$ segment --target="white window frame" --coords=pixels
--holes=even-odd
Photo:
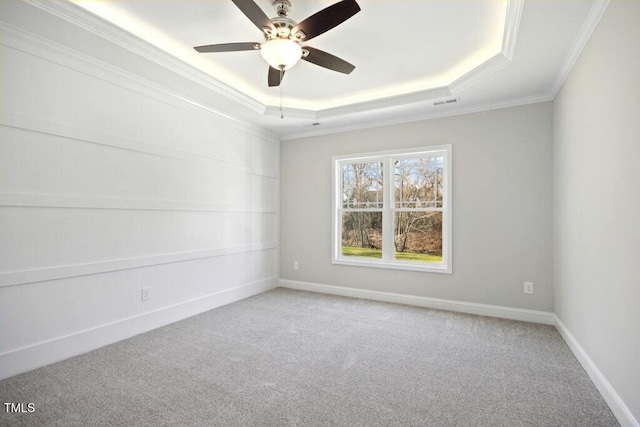
[[[407,149],[336,156],[332,157],[333,176],[332,189],[332,264],[429,272],[452,274],[452,148],[450,144]],[[431,156],[435,154],[442,155],[444,159],[443,176],[443,207],[431,209],[435,211],[442,211],[443,216],[442,245],[443,263],[429,263],[398,260],[394,259],[394,244],[393,215],[399,209],[395,207],[394,194],[394,175],[393,164],[395,159],[425,156]],[[342,256],[342,247],[342,167],[343,163],[376,162],[383,161],[383,172],[384,192],[382,214],[383,218],[382,239],[382,259],[375,259],[364,257]]]

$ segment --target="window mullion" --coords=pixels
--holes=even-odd
[[[383,217],[383,238],[382,247],[383,251],[382,258],[385,261],[393,261],[394,247],[394,231],[393,216],[394,194],[394,172],[393,161],[389,156],[384,159],[384,172],[383,176],[384,190]]]

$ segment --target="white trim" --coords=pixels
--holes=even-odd
[[[507,7],[507,15],[503,38],[502,54],[510,61],[513,59],[519,29],[521,20],[522,12],[524,4],[524,0],[509,0]]]
[[[560,319],[556,314],[553,315],[556,328],[568,346],[587,373],[621,425],[627,427],[640,427],[640,425],[622,399],[583,348]]]
[[[25,0],[26,2],[51,14],[63,19],[119,46],[170,70],[175,73],[246,107],[255,112],[260,113],[264,112],[264,104],[214,78],[208,74],[162,50],[79,6],[71,2],[56,0]]]
[[[451,274],[452,270],[452,182],[452,145],[447,143],[442,145],[424,146],[405,149],[342,155],[332,157],[332,264],[338,264],[355,266]],[[391,165],[394,159],[409,158],[424,155],[430,156],[435,153],[441,153],[444,157],[444,180],[443,207],[432,211],[442,212],[443,220],[442,263],[423,263],[393,260],[393,235],[392,216],[396,210],[393,206],[394,195],[392,182],[385,182],[393,178],[385,178],[383,206],[376,209],[343,209],[342,192],[342,181],[341,166],[343,162],[364,162],[385,160],[383,177],[393,177]],[[368,258],[344,257],[341,252],[341,241],[342,229],[341,220],[337,217],[344,211],[378,212],[382,213],[382,258],[378,260]]]
[[[95,33],[100,36],[155,62],[199,84],[238,102],[263,115],[279,114],[277,107],[265,105],[223,84],[212,77],[183,62],[75,5],[67,2],[54,2],[39,0],[28,0],[29,3]],[[373,110],[411,102],[425,101],[442,97],[449,93],[457,93],[484,77],[489,75],[511,62],[515,49],[524,0],[510,0],[507,7],[502,52],[459,78],[448,86],[427,89],[421,92],[401,95],[322,110],[291,109],[289,116],[313,120],[356,112]],[[281,136],[281,141],[404,123],[436,118],[453,116],[553,100],[561,88],[608,6],[611,0],[595,0],[590,12],[562,67],[549,91],[543,94],[476,105],[454,111],[432,111],[386,120],[375,120],[355,125],[351,124],[333,129],[316,128]],[[40,44],[40,57],[47,58],[63,53],[75,61],[79,60],[114,72],[114,67],[66,48],[2,23],[0,27],[4,33],[11,29],[11,36],[23,38],[21,43]],[[156,85],[155,89],[192,105],[252,128],[263,136],[266,130],[229,116]],[[10,40],[5,33],[1,35],[2,44],[15,47],[15,41]],[[118,74],[142,81],[144,80],[117,68]],[[55,55],[44,53],[56,51]],[[147,86],[153,83],[144,81]],[[69,65],[68,59],[63,65]]]
[[[406,262],[395,260],[386,260],[382,259],[379,261],[355,258],[352,260],[343,256],[343,258],[333,259],[331,263],[337,265],[344,265],[357,267],[376,268],[411,271],[416,271],[429,273],[452,274],[451,269],[439,263],[427,264],[423,265],[416,263]]]
[[[544,94],[534,96],[510,99],[469,106],[454,110],[437,110],[423,111],[416,114],[409,114],[389,119],[384,119],[376,118],[371,121],[354,123],[351,121],[345,125],[332,128],[326,128],[318,127],[312,129],[280,136],[280,140],[285,141],[318,136],[349,132],[382,127],[409,123],[426,120],[456,116],[508,108],[552,101],[554,97],[550,94]]]
[[[317,110],[313,110],[300,108],[283,108],[285,116],[310,120],[318,120],[361,112],[365,112],[380,109],[450,97],[451,93],[450,88],[446,87],[438,87],[385,97],[377,98],[370,100]],[[281,111],[279,106],[266,106],[264,114],[268,116],[280,116]]]
[[[267,214],[277,214],[277,210],[267,209],[258,209],[243,205],[227,205],[203,202],[187,201],[165,200],[127,199],[81,196],[13,193],[0,193],[0,207],[58,208],[81,209],[143,210],[205,212],[248,213]]]
[[[19,51],[25,52],[52,63],[58,64],[144,96],[164,102],[186,111],[195,111],[212,115],[223,120],[229,125],[263,139],[271,141],[276,140],[275,133],[257,125],[222,112],[216,108],[195,100],[137,75],[60,44],[23,30],[5,22],[0,21],[0,44]]]
[[[37,56],[83,71],[90,63],[95,72],[100,68],[110,70],[93,76],[104,79],[105,74],[114,73],[153,87],[155,92],[162,93],[182,102],[225,118],[246,130],[250,128],[257,135],[273,141],[275,134],[251,123],[226,115],[215,109],[186,98],[167,89],[125,71],[11,26],[0,22],[0,29],[3,33],[0,42],[8,46],[33,53]],[[377,118],[363,123],[349,124],[332,129],[319,127],[279,136],[282,141],[406,123],[437,118],[461,115],[553,100],[582,49],[594,29],[610,0],[596,0],[589,18],[581,33],[580,42],[575,42],[571,56],[576,56],[573,61],[567,60],[556,82],[555,89],[543,94],[486,103],[448,111],[430,111],[388,119]],[[42,0],[28,0],[29,3],[90,31],[146,58],[153,57],[153,61],[160,64],[182,76],[191,73],[190,79],[218,93],[225,85],[168,54],[73,4],[58,1],[54,3]],[[509,0],[503,38],[502,55],[510,62],[515,49],[524,0]],[[322,116],[335,116],[335,113],[347,114],[349,106],[318,111],[292,108],[290,116],[315,120]],[[249,108],[264,115],[276,114],[277,107],[264,105],[250,98]],[[452,91],[450,86],[423,90],[423,100]],[[473,72],[486,73],[486,67],[480,66],[458,79],[458,90],[473,79]],[[406,94],[390,98],[402,102],[416,102],[422,97]],[[370,106],[374,109],[394,104],[383,100],[372,100]],[[120,86],[134,90],[120,82],[121,78],[110,78],[111,83],[117,81]],[[233,94],[226,92],[224,96],[234,98]],[[60,56],[66,56],[67,60],[61,62]],[[32,46],[25,49],[26,44]]]
[[[279,109],[272,105],[268,105],[224,84],[210,75],[129,33],[113,24],[72,3],[58,0],[25,0],[30,4],[87,30],[115,44],[154,62],[214,92],[233,100],[255,112],[265,115],[280,114]],[[448,96],[455,91],[458,92],[491,75],[511,63],[519,29],[524,0],[508,0],[503,33],[501,51],[478,66],[462,75],[446,86],[425,89],[414,92],[369,100],[317,110],[300,108],[290,110],[290,116],[314,120],[320,118],[324,118],[397,106],[412,102],[423,102]]]
[[[550,312],[531,310],[484,304],[443,299],[363,289],[314,283],[284,279],[280,279],[278,286],[287,288],[357,298],[403,304],[422,307],[479,315],[551,325],[555,324],[554,314]]]
[[[5,352],[0,354],[0,379],[6,378],[84,353],[178,321],[251,296],[267,291],[276,287],[277,281],[274,277],[217,292],[186,301],[102,325],[21,348]]]
[[[231,168],[235,171],[239,171],[249,174],[262,176],[275,179],[275,175],[270,175],[265,172],[248,167],[244,163],[236,162],[212,156],[194,152],[169,148],[146,142],[109,135],[89,130],[52,122],[33,117],[25,116],[5,111],[0,111],[0,126],[8,127],[33,132],[56,136],[83,142],[140,153],[155,156],[203,164],[217,168]],[[275,140],[269,142],[275,144]]]
[[[317,110],[303,109],[291,109],[292,117],[304,118],[313,120],[322,119],[392,107],[414,103],[423,102],[449,97],[459,93],[511,64],[515,48],[523,8],[524,0],[508,0],[503,37],[502,50],[482,63],[445,86],[429,88],[404,94],[400,94]],[[266,106],[264,115],[280,115],[280,110],[275,106]]]
[[[0,272],[0,287],[23,285],[46,281],[125,270],[173,263],[259,251],[274,250],[278,248],[277,242],[248,245],[171,253],[130,258],[117,259],[78,264],[48,267],[28,270]]]
[[[322,119],[387,108],[450,97],[452,95],[452,91],[448,85],[441,87],[437,87],[401,94],[354,103],[340,106],[332,107],[315,111],[315,118]]]
[[[453,81],[448,87],[449,90],[452,95],[456,95],[465,90],[498,71],[507,66],[511,63],[511,59],[507,58],[504,54],[498,53],[469,72]]]
[[[556,96],[562,87],[576,63],[607,8],[611,0],[595,0],[593,5],[586,20],[577,37],[572,45],[566,58],[552,86],[550,92],[553,99]]]

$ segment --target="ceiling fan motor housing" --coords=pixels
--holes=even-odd
[[[285,39],[290,39],[296,42],[300,42],[305,36],[303,31],[296,31],[294,35],[292,32],[293,28],[298,24],[291,19],[286,17],[275,17],[271,19],[274,29],[272,30],[265,31],[265,35],[268,40],[276,38]]]
[[[292,7],[289,0],[274,0],[273,5],[276,12],[277,16],[271,19],[271,21],[275,28],[275,30],[270,29],[265,31],[265,34],[268,40],[276,38],[291,39],[297,42],[301,41],[304,37],[304,33],[300,31],[296,32],[296,34],[292,34],[292,30],[298,23],[287,17]]]

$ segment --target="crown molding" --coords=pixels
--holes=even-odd
[[[454,81],[447,88],[451,94],[457,94],[472,86],[482,80],[510,64],[511,60],[501,53],[495,55],[472,70]]]
[[[505,22],[505,27],[503,33],[503,38],[502,49],[500,53],[495,55],[451,83],[448,88],[452,94],[457,94],[461,92],[509,65],[512,61],[518,34],[521,18],[523,8],[524,0],[509,0],[507,7],[507,12]]]
[[[242,105],[255,112],[262,114],[265,108],[264,104],[225,84],[192,66],[96,15],[66,0],[23,0],[23,1],[75,25],[172,71],[179,75]]]
[[[309,110],[283,107],[282,110],[286,116],[314,120],[324,119],[343,115],[370,111],[436,99],[449,98],[452,94],[448,87],[439,87],[430,89],[377,99],[336,107],[319,110]],[[280,116],[280,107],[274,106],[267,106],[265,110],[265,115]]]
[[[282,112],[286,118],[293,118],[309,120],[313,121],[318,119],[318,112],[314,110],[298,108],[290,107],[283,106],[282,108],[278,106],[270,105],[266,105],[264,111],[263,115],[268,116],[280,117]]]
[[[294,109],[283,109],[285,113],[292,117],[302,118],[315,120],[342,115],[358,113],[380,109],[395,107],[412,103],[427,102],[450,97],[461,92],[509,65],[513,57],[523,8],[524,0],[508,0],[503,36],[502,51],[455,80],[447,86],[426,89],[398,95],[349,104],[341,106],[318,110]],[[264,115],[280,115],[280,107],[268,105],[265,109]]]
[[[522,13],[524,2],[524,0],[510,0],[507,6],[507,13],[503,39],[502,53],[510,62],[512,59],[514,54]]]
[[[494,102],[472,105],[468,107],[459,109],[443,111],[429,111],[411,115],[403,115],[384,120],[375,120],[324,129],[320,127],[309,130],[288,134],[279,139],[283,141],[348,132],[415,122],[419,121],[450,117],[521,106],[552,101],[554,97],[549,93],[545,94],[516,98]]]
[[[449,87],[438,87],[424,90],[377,99],[369,101],[337,107],[325,109],[318,112],[318,118],[328,118],[347,114],[363,112],[409,104],[450,97],[452,94]]]
[[[283,108],[282,111],[289,117],[317,120],[343,115],[365,112],[415,103],[432,101],[447,98],[458,94],[510,64],[514,53],[524,0],[509,0],[504,33],[502,52],[495,55],[457,79],[447,86],[433,88],[387,97],[330,108],[317,110],[290,108]],[[270,105],[265,108],[264,115],[278,116],[282,113],[280,107]]]
[[[227,85],[222,82],[109,22],[66,0],[23,0],[30,4],[95,34],[170,70],[210,90],[236,102],[257,113],[267,116],[280,116],[280,107],[263,103]],[[515,48],[524,0],[508,0],[501,52],[495,55],[446,86],[425,89],[408,93],[322,109],[287,108],[283,111],[290,117],[314,120],[348,114],[358,113],[403,105],[446,98],[459,93],[510,64]]]
[[[586,20],[577,37],[571,47],[569,52],[553,84],[551,91],[553,98],[557,95],[575,65],[581,54],[596,28],[609,4],[611,0],[596,0],[592,7]]]
[[[0,20],[0,44],[35,56],[44,60],[61,65],[111,83],[123,88],[166,102],[183,109],[193,109],[210,114],[225,121],[229,125],[269,141],[273,141],[277,137],[274,133],[255,124],[232,116],[221,111],[214,107],[204,104],[137,75],[70,48],[21,29]]]

